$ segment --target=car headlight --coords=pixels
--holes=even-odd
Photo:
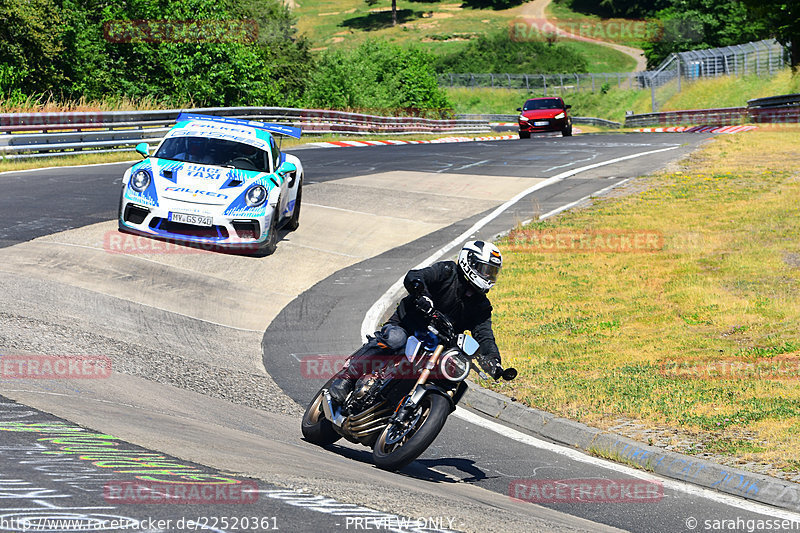
[[[520,115],[519,118],[520,121],[528,121],[529,119],[523,115]]]
[[[558,114],[553,118],[556,119],[561,119],[565,118],[566,114],[563,112],[562,112]]]
[[[245,195],[245,199],[247,204],[251,207],[256,207],[260,206],[264,204],[267,198],[267,192],[265,188],[261,185],[255,185],[248,190]]]
[[[132,189],[136,191],[141,193],[147,188],[150,183],[151,178],[149,173],[144,170],[137,170],[132,176],[129,183]]]

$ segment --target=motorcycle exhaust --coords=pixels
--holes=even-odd
[[[345,418],[337,409],[335,415],[332,399],[330,393],[326,390],[323,396],[322,401],[322,406],[325,417],[335,425],[341,428]]]

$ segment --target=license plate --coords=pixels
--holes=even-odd
[[[200,226],[212,226],[212,217],[199,215],[179,213],[170,212],[169,216],[169,220],[173,222],[183,223]]]
[[[545,126],[549,125],[549,121],[535,121],[534,124],[534,126]]]

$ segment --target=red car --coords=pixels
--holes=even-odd
[[[523,139],[530,138],[531,133],[560,131],[563,136],[572,136],[572,122],[568,112],[570,105],[565,105],[563,100],[559,97],[541,97],[528,99],[525,103],[523,108],[517,108],[521,113],[519,117],[519,137]]]

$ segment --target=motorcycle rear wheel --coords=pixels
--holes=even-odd
[[[373,446],[373,458],[376,465],[382,469],[392,471],[398,470],[410,463],[423,453],[435,439],[443,427],[450,412],[450,402],[440,394],[431,393],[423,397],[414,415],[417,419],[411,428],[403,430],[395,424],[388,425],[381,433]]]
[[[302,419],[301,428],[304,438],[308,441],[321,446],[329,445],[339,440],[342,437],[334,430],[333,425],[325,416],[322,408],[323,394],[321,389],[310,403],[307,408]],[[330,381],[324,388],[329,387]]]

